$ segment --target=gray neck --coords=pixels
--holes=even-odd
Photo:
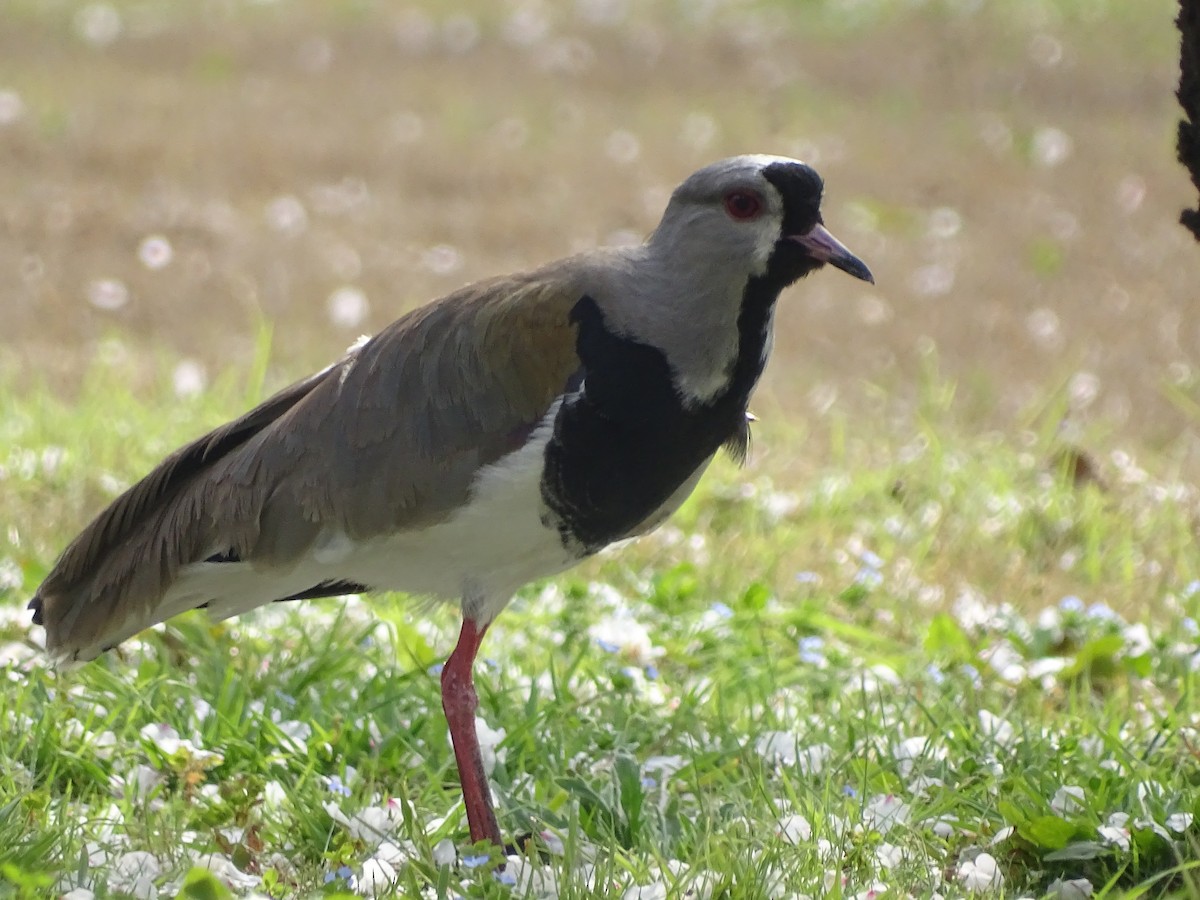
[[[727,388],[739,345],[738,321],[744,290],[749,277],[742,261],[697,252],[695,244],[674,243],[669,236],[657,232],[646,244],[622,251],[626,264],[612,269],[616,276],[597,299],[611,328],[638,341],[661,349],[672,371],[676,386],[686,406],[697,406],[715,399]]]

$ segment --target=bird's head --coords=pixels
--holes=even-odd
[[[827,263],[865,281],[874,282],[868,267],[852,253],[824,227],[820,207],[824,181],[809,165],[786,157],[747,155],[724,159],[695,172],[676,189],[650,243],[663,249],[687,247],[686,256],[695,253],[722,258],[732,267],[746,269],[745,276],[768,279],[778,289],[786,286]]]

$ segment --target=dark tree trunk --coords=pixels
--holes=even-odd
[[[1180,12],[1176,23],[1181,35],[1180,70],[1180,81],[1177,96],[1186,116],[1179,124],[1177,140],[1177,158],[1188,169],[1193,184],[1200,195],[1200,0],[1180,0]],[[1180,219],[1181,223],[1191,231],[1196,239],[1200,242],[1200,207],[1183,209]]]

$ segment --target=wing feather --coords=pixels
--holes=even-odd
[[[569,312],[580,294],[569,267],[479,283],[410,313],[324,371],[288,387],[243,416],[177,450],[97,516],[66,549],[31,601],[35,621],[46,626],[48,651],[61,658],[89,659],[114,642],[181,610],[164,599],[183,567],[202,561],[228,559],[284,573],[306,554],[320,531],[329,525],[358,540],[441,521],[466,501],[478,470],[516,448],[580,368]],[[191,606],[224,599],[199,596]],[[332,580],[351,578],[353,573],[330,572]]]

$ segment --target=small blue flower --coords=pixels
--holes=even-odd
[[[720,617],[724,619],[728,619],[733,617],[733,610],[726,604],[718,601],[712,604],[710,608],[712,612],[716,613]]]
[[[1082,612],[1085,607],[1084,603],[1077,595],[1067,595],[1062,598],[1059,603],[1059,608],[1065,612]]]
[[[1190,617],[1185,617],[1182,621],[1182,626],[1189,636],[1196,637],[1200,632],[1200,626],[1194,618]]]
[[[1106,604],[1102,602],[1097,602],[1088,607],[1086,613],[1088,617],[1099,621],[1116,622],[1120,621],[1120,616]]]
[[[936,664],[930,664],[926,669],[926,673],[933,683],[939,685],[945,682],[945,675]]]
[[[795,579],[798,583],[805,584],[816,584],[820,583],[821,579],[820,575],[813,571],[809,571],[801,571],[796,574]]]
[[[333,872],[327,872],[323,877],[324,883],[327,884],[339,879],[349,881],[354,875],[353,871],[348,865],[343,865]]]
[[[856,789],[849,785],[844,785],[842,789],[843,795],[849,797],[857,797],[858,793]]]
[[[606,652],[611,653],[617,653],[620,649],[619,645],[603,639],[597,639],[597,645]]]
[[[645,669],[645,676],[651,680],[656,680],[659,676],[659,670],[654,664],[648,664]]]
[[[1198,593],[1200,593],[1200,580],[1193,580],[1186,585],[1183,590],[1183,596],[1186,598],[1190,598],[1194,596]]]
[[[327,785],[330,791],[345,796],[350,796],[352,792],[350,788],[342,782],[339,776],[336,774],[327,778]]]
[[[819,665],[827,662],[823,652],[824,640],[818,635],[809,635],[801,638],[798,643],[800,660],[806,664]]]
[[[491,857],[486,854],[480,854],[478,855],[464,856],[461,860],[462,865],[471,869],[485,865],[490,861]]]
[[[860,562],[867,567],[874,569],[880,569],[883,565],[883,559],[875,553],[869,550],[864,550],[860,555]]]
[[[444,668],[444,662],[439,662],[430,666],[428,670],[429,674],[436,677],[440,676]]]
[[[507,870],[495,873],[496,880],[505,885],[510,886],[515,886],[517,883],[515,875],[511,872]]]
[[[643,776],[641,780],[641,785],[643,788],[648,790],[657,787],[658,783],[653,777],[647,776]]]
[[[276,690],[276,697],[288,706],[295,706],[297,701],[295,697],[280,690]]]
[[[871,588],[877,587],[881,585],[883,581],[883,577],[881,573],[878,569],[867,566],[863,566],[859,570],[855,577],[855,583]]]

